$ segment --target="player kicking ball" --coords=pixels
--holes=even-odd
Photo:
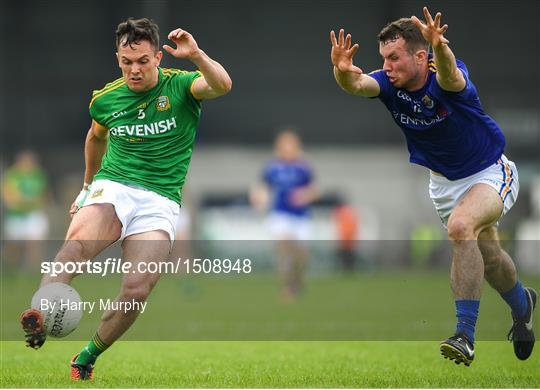
[[[353,64],[353,58],[359,47],[358,43],[351,46],[351,35],[340,29],[338,37],[331,31],[331,59],[334,66],[334,75],[339,86],[350,94],[380,99],[391,113],[394,120],[404,133],[410,154],[410,162],[430,168],[430,196],[451,240],[453,253],[451,272],[451,285],[455,300],[457,323],[455,334],[442,342],[440,348],[442,356],[469,366],[474,358],[475,329],[479,308],[483,278],[498,292],[511,308],[513,324],[508,336],[513,343],[515,355],[523,361],[531,355],[535,341],[532,324],[537,294],[532,288],[524,288],[518,279],[513,261],[500,246],[497,229],[498,221],[513,205],[518,195],[519,185],[517,167],[503,154],[505,138],[497,123],[484,112],[475,87],[463,62],[455,58],[444,35],[448,25],[441,26],[441,13],[436,13],[435,20],[424,6],[425,23],[415,17],[403,18],[388,24],[378,35],[379,51],[383,59],[383,69],[367,74]],[[433,54],[428,50],[431,45]]]
[[[123,76],[108,84],[102,89],[94,92],[89,107],[92,123],[85,142],[85,157],[86,165],[83,189],[69,211],[73,216],[64,244],[54,260],[60,262],[91,259],[117,240],[122,240],[122,258],[132,262],[135,270],[137,262],[167,260],[175,234],[181,199],[180,195],[188,169],[201,110],[201,100],[217,98],[229,92],[233,83],[224,68],[201,50],[190,33],[181,29],[171,31],[167,38],[176,44],[176,48],[166,45],[162,47],[174,57],[191,61],[198,67],[197,73],[159,67],[162,58],[157,25],[147,18],[137,20],[129,19],[119,24],[116,33],[117,59]],[[95,360],[131,326],[139,314],[138,310],[112,311],[104,312],[96,333],[88,345],[71,360],[71,378],[75,380],[92,379]],[[159,279],[159,273],[124,273],[120,292],[116,300],[120,302],[144,302]],[[29,308],[20,318],[28,346],[37,349],[45,343],[46,336],[40,312]],[[44,275],[40,286],[53,282],[70,283],[75,274],[62,273],[55,277]]]

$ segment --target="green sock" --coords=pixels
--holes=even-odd
[[[106,350],[109,346],[102,341],[96,331],[96,333],[90,341],[87,346],[83,348],[83,349],[80,353],[75,362],[76,364],[83,365],[94,364],[98,356]]]

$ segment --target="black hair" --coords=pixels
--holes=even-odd
[[[156,23],[147,18],[138,19],[130,18],[119,24],[116,31],[116,44],[117,48],[121,46],[125,47],[129,45],[138,44],[144,40],[149,41],[156,51],[159,50],[159,29]]]
[[[410,18],[401,18],[386,25],[377,36],[379,42],[384,44],[385,43],[396,40],[401,37],[406,43],[407,50],[412,54],[419,49],[429,50],[429,44],[425,39],[420,31],[412,21]]]

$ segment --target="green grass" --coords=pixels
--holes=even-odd
[[[123,340],[142,341],[273,341],[287,340],[308,341],[316,340],[331,341],[436,341],[447,336],[455,326],[454,304],[447,273],[435,272],[389,272],[372,274],[311,276],[306,283],[306,290],[294,304],[284,304],[279,298],[279,284],[274,275],[260,275],[196,278],[167,276],[162,278],[148,300],[147,310],[140,315],[135,325],[124,335]],[[39,281],[23,274],[2,278],[2,297],[0,311],[1,340],[20,340],[21,334],[18,318],[21,312],[28,307],[30,298]],[[486,287],[483,295],[477,330],[477,339],[481,341],[504,341],[511,323],[509,309],[496,292]],[[120,286],[120,279],[81,276],[72,283],[85,300],[97,301],[101,298],[114,298]],[[102,313],[96,309],[92,314],[85,313],[79,327],[66,340],[87,340],[92,337]],[[540,284],[538,278],[528,279],[524,283],[535,286]],[[535,325],[537,331],[540,321],[536,320]]]
[[[503,342],[478,342],[476,360],[470,367],[458,366],[440,357],[437,342],[130,342],[118,342],[98,360],[94,382],[74,383],[69,380],[68,360],[83,346],[81,342],[46,342],[42,350],[34,351],[24,347],[21,342],[2,342],[1,364],[1,387],[34,388],[74,387],[95,388],[164,388],[168,387],[195,388],[380,388],[396,387],[437,388],[536,388],[540,385],[539,354],[537,350],[527,362],[518,361],[513,355],[511,344]]]
[[[274,275],[253,275],[244,277],[182,278],[164,276],[149,299],[148,309],[128,332],[99,359],[93,383],[72,383],[69,379],[69,361],[95,332],[101,313],[85,314],[77,330],[62,341],[49,340],[41,350],[34,351],[24,347],[18,322],[19,313],[25,309],[38,282],[37,276],[14,274],[2,277],[0,317],[1,343],[1,387],[32,388],[40,387],[145,388],[185,387],[190,388],[386,388],[390,387],[437,388],[537,388],[540,384],[540,351],[538,346],[528,361],[522,362],[514,357],[511,343],[503,341],[510,324],[509,309],[492,289],[485,287],[479,316],[475,362],[468,368],[445,360],[439,355],[438,341],[453,332],[455,320],[447,272],[405,272],[343,275],[310,276],[305,292],[295,304],[285,304],[279,300],[279,286]],[[74,285],[85,300],[114,297],[120,285],[118,278],[93,278],[84,276],[75,280]],[[526,278],[525,284],[539,287],[539,278]],[[538,314],[534,324],[538,334]]]

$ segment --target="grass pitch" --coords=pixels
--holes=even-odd
[[[34,388],[74,387],[95,388],[165,388],[169,387],[194,388],[384,388],[392,387],[443,388],[536,388],[540,385],[539,355],[538,350],[524,363],[513,356],[511,343],[505,342],[479,342],[476,348],[476,360],[470,367],[458,366],[440,357],[437,342],[186,342],[118,342],[100,357],[95,368],[95,381],[82,383],[70,382],[68,360],[83,347],[84,342],[48,341],[41,350],[35,351],[25,348],[22,342],[2,342],[1,363],[1,387]]]
[[[77,330],[62,341],[48,340],[41,350],[35,352],[24,346],[18,321],[39,281],[36,277],[15,274],[1,278],[2,303],[0,310],[1,353],[0,386],[11,388],[268,388],[440,388],[538,388],[540,384],[540,344],[529,359],[523,362],[514,357],[511,343],[503,341],[511,322],[508,308],[493,290],[485,288],[479,319],[475,361],[470,367],[458,366],[440,356],[438,345],[441,338],[448,337],[456,324],[447,273],[427,273],[403,272],[343,277],[336,275],[310,278],[307,289],[297,303],[285,305],[279,301],[279,286],[273,276],[260,275],[247,278],[211,278],[185,279],[170,277],[162,279],[151,297],[148,310],[123,337],[98,359],[93,382],[74,383],[69,380],[69,361],[87,342],[95,331],[101,313],[85,314]],[[84,298],[114,297],[119,287],[119,279],[81,277],[74,284]],[[537,288],[540,284],[537,278],[528,278],[524,282]],[[538,334],[538,318],[536,314],[535,325]]]

